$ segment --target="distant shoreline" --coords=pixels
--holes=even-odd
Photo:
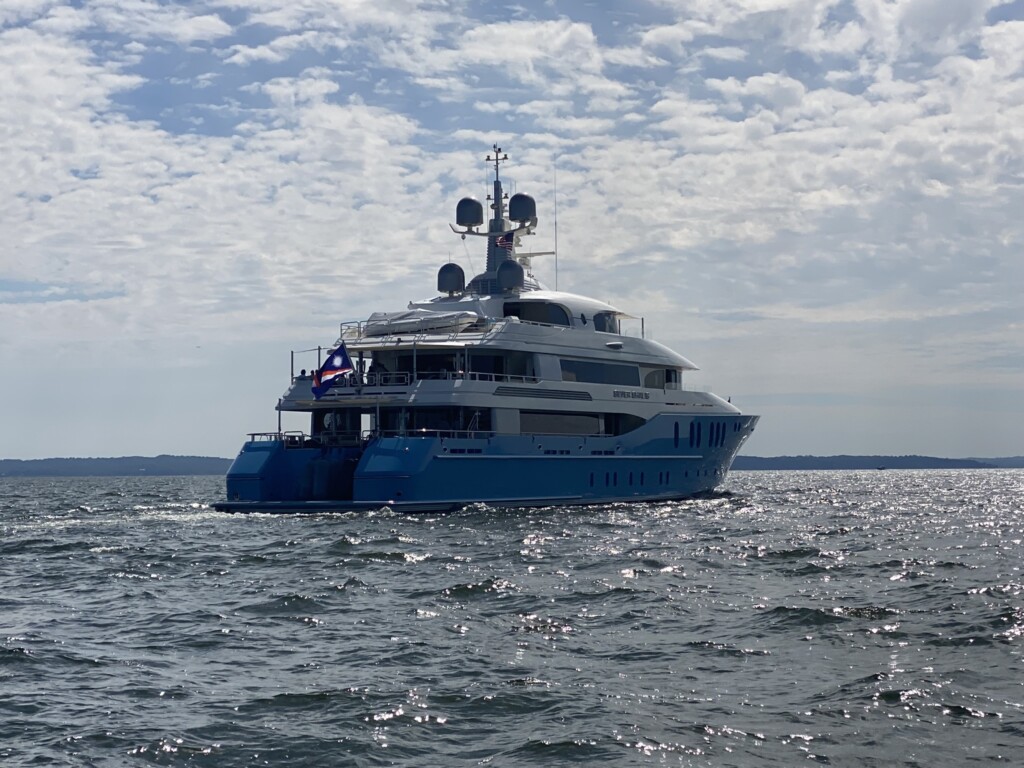
[[[886,455],[846,455],[820,456],[803,455],[771,457],[738,456],[731,467],[735,470],[866,470],[891,469],[975,469],[1024,468],[1024,456],[987,458],[945,458],[915,455],[894,456]]]
[[[26,460],[0,459],[0,477],[102,477],[125,476],[182,476],[225,475],[232,460],[218,457],[160,455],[153,457],[134,456],[103,458],[51,458]]]
[[[0,477],[76,477],[225,475],[232,460],[227,458],[191,456],[160,455],[153,457],[136,456],[103,458],[53,458],[24,460],[0,459]],[[735,470],[848,470],[909,469],[965,469],[1024,468],[1024,456],[988,458],[944,458],[913,455],[905,456],[855,455],[817,456],[806,455],[769,457],[738,456],[731,467]]]

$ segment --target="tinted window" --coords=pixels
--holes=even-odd
[[[628,386],[639,386],[640,382],[638,366],[582,360],[561,359],[562,381],[569,381],[608,384]]]
[[[594,315],[593,319],[595,330],[600,332],[619,333],[618,322],[614,313],[610,312],[601,312]]]
[[[570,325],[569,315],[561,305],[545,302],[506,302],[504,306],[504,313],[505,317],[514,316],[519,318],[523,321],[566,326]]]
[[[647,388],[663,389],[666,384],[666,369],[657,369],[647,372],[644,378],[644,386]]]
[[[600,418],[597,414],[539,411],[525,411],[520,411],[520,431],[524,434],[564,434],[595,435],[601,432]]]

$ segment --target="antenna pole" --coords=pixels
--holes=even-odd
[[[557,224],[558,220],[557,189],[557,158],[553,167],[554,205],[554,245],[555,279],[555,290],[558,291],[558,228]]]

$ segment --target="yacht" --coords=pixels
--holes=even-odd
[[[711,492],[723,482],[731,463],[759,420],[712,393],[685,385],[687,374],[698,369],[691,361],[645,336],[643,322],[602,301],[545,287],[533,274],[531,260],[539,254],[526,252],[521,241],[537,228],[536,203],[528,194],[505,194],[499,172],[507,157],[496,144],[486,160],[495,173],[486,224],[483,204],[470,196],[457,202],[454,233],[486,242],[486,269],[467,282],[461,266],[446,262],[437,272],[437,295],[397,311],[373,313],[364,321],[342,323],[333,345],[304,352],[317,355],[316,364],[296,372],[296,353],[292,353],[291,382],[278,403],[278,431],[250,434],[226,476],[226,499],[213,505],[223,511],[328,511],[388,508],[405,511],[447,511],[478,503],[505,508],[673,500]],[[305,413],[309,430],[282,431],[281,413]]]

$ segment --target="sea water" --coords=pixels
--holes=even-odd
[[[732,766],[952,766],[1024,763],[1024,471],[733,472],[721,494],[685,502],[519,510],[474,507],[453,514],[226,515],[207,506],[224,492],[222,478],[0,479],[0,765],[130,766],[641,765]]]

